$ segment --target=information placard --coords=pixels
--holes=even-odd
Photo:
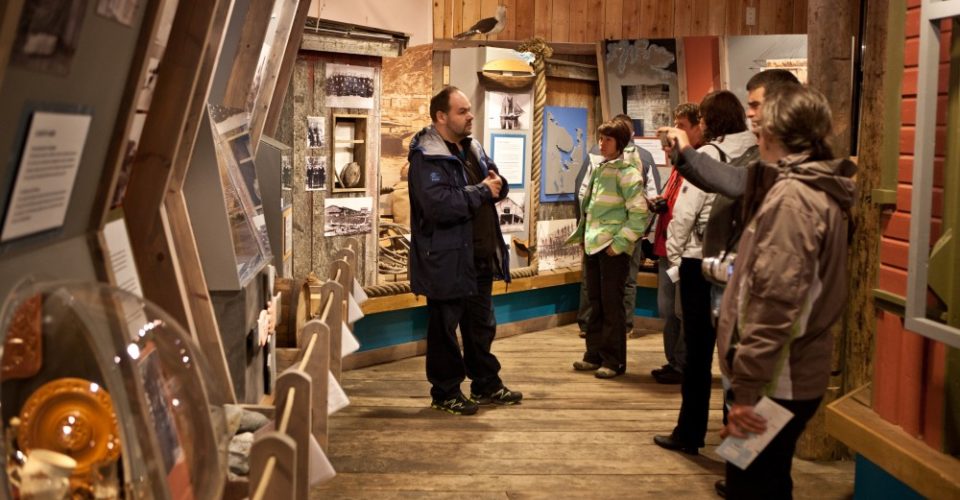
[[[5,242],[36,233],[58,228],[63,225],[92,117],[86,114],[39,112],[34,112],[31,119],[4,222],[0,241]]]

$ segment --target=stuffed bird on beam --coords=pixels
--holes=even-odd
[[[455,35],[453,39],[462,40],[477,35],[485,35],[487,36],[496,34],[502,31],[505,27],[506,13],[506,7],[503,5],[499,5],[495,17],[484,18],[480,20],[465,32]]]

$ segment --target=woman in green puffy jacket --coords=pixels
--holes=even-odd
[[[581,218],[577,228],[566,243],[580,243],[585,251],[584,272],[591,309],[586,335],[586,350],[583,359],[574,363],[575,370],[594,371],[597,378],[612,378],[626,371],[626,338],[623,296],[633,249],[647,222],[647,204],[643,194],[643,176],[637,165],[624,161],[623,150],[631,141],[629,128],[622,122],[610,120],[598,127],[598,142],[604,161],[594,169],[585,195],[581,201]]]

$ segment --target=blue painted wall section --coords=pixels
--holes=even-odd
[[[504,324],[573,311],[578,308],[579,292],[579,284],[568,284],[560,286],[494,296],[493,300],[498,324]],[[427,315],[425,306],[367,315],[355,325],[355,333],[361,345],[361,351],[365,351],[418,341],[426,338]],[[640,287],[637,291],[637,306],[635,314],[639,316],[657,317],[656,289]]]
[[[907,500],[920,500],[924,498],[907,485],[859,454],[856,457],[855,477],[854,500],[884,500],[888,499]]]

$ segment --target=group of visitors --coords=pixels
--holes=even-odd
[[[723,436],[743,437],[765,431],[766,421],[753,407],[766,396],[795,415],[745,471],[728,463],[725,481],[718,481],[717,492],[733,498],[790,498],[790,466],[797,439],[819,405],[828,383],[832,344],[829,329],[839,318],[846,299],[846,254],[854,189],[852,162],[834,157],[827,142],[832,122],[830,107],[821,93],[799,84],[790,72],[768,69],[749,80],[747,108],[729,91],[710,92],[699,104],[683,104],[675,109],[675,126],[658,130],[672,171],[662,190],[651,154],[633,144],[632,121],[624,114],[601,124],[597,130],[598,145],[584,165],[578,197],[579,222],[568,242],[583,249],[583,277],[580,322],[586,350],[572,368],[609,380],[625,373],[638,265],[644,257],[658,260],[658,309],[664,321],[663,344],[667,363],[651,372],[656,382],[681,385],[682,403],[674,431],[653,438],[657,446],[694,455],[705,445],[712,380],[713,351],[717,345],[725,393]],[[410,146],[411,253],[410,266],[412,292],[428,297],[427,368],[433,407],[457,414],[474,414],[482,404],[512,405],[521,401],[522,394],[507,388],[499,377],[500,363],[489,350],[497,328],[491,300],[492,279],[510,280],[507,254],[493,204],[507,195],[508,183],[471,133],[473,115],[468,97],[449,86],[430,101],[431,125],[416,135]],[[459,388],[466,376],[472,379],[469,398]]]

